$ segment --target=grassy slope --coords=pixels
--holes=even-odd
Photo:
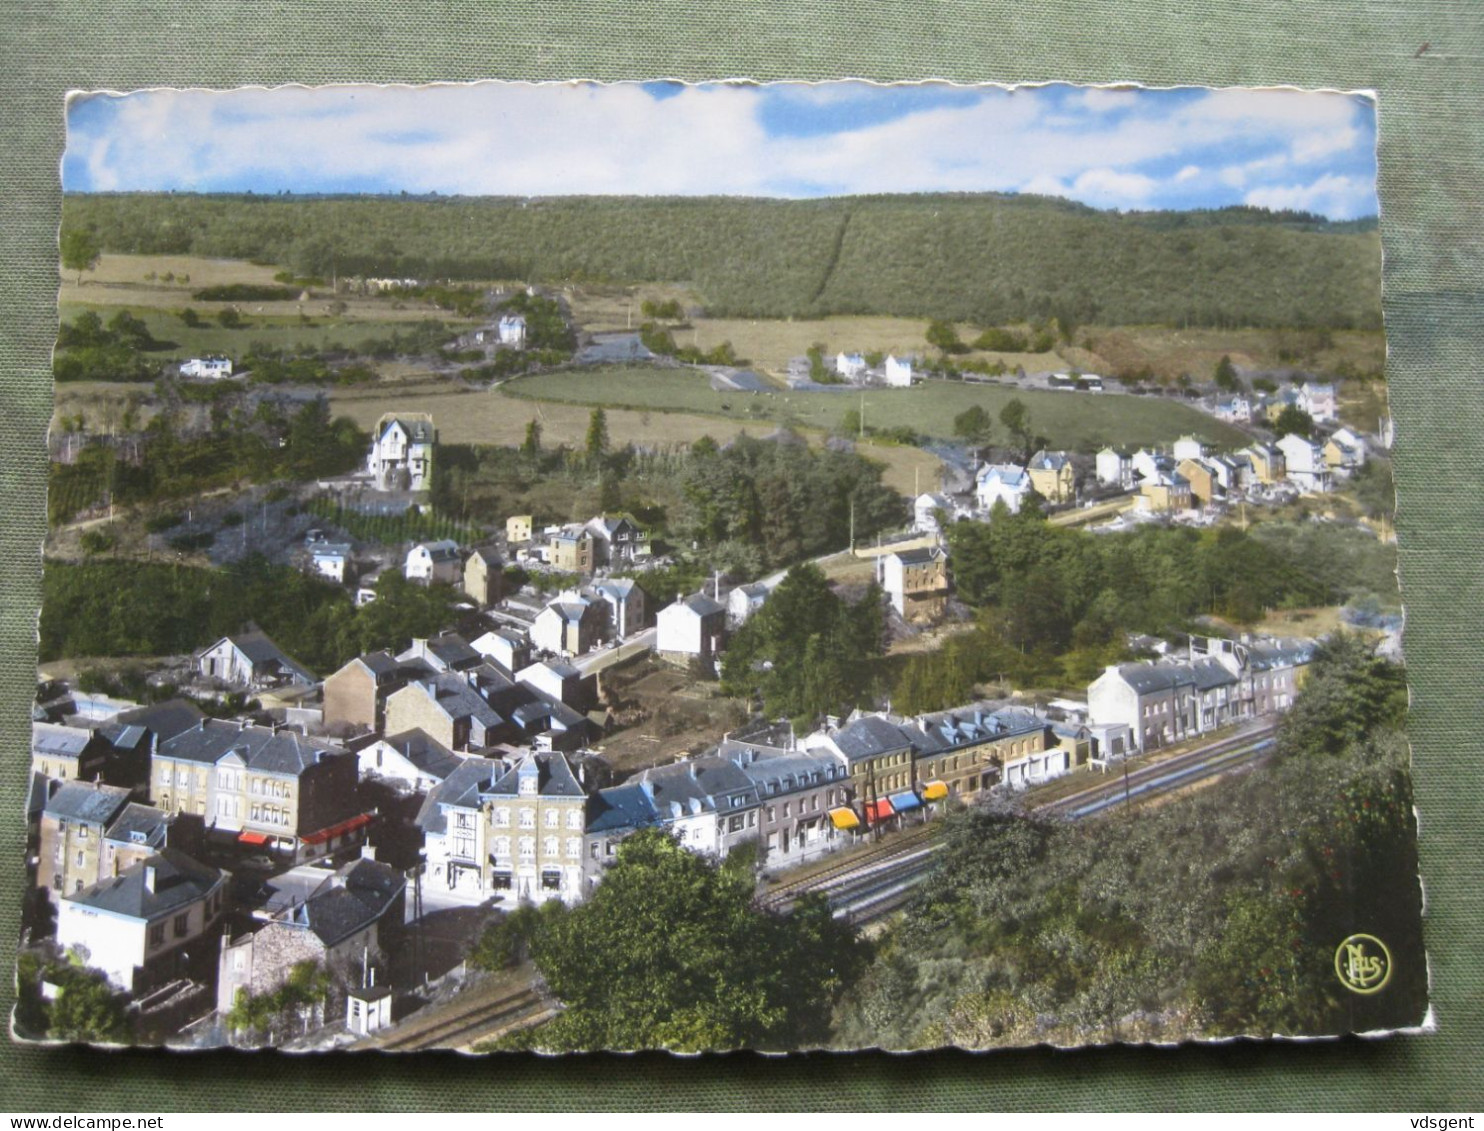
[[[927,436],[951,438],[954,417],[973,405],[983,405],[995,418],[1010,399],[1018,398],[1029,407],[1034,430],[1055,446],[1082,450],[1105,442],[1134,446],[1168,442],[1190,432],[1220,446],[1244,445],[1246,436],[1183,404],[1161,398],[1024,391],[1003,387],[931,382],[905,390],[871,390],[864,394],[866,423],[909,427]],[[637,368],[605,368],[546,374],[520,379],[505,386],[511,394],[551,402],[593,405],[602,404],[640,410],[713,414],[736,420],[763,418],[800,427],[829,429],[838,425],[846,412],[863,404],[859,393],[719,393],[711,390],[705,376],[690,371]]]

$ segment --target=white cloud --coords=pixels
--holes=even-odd
[[[1090,203],[1118,207],[1145,203],[1159,186],[1159,182],[1150,177],[1136,173],[1126,173],[1107,168],[1096,168],[1080,174],[1071,186],[1075,197]]]
[[[1191,164],[1184,166],[1176,173],[1173,179],[1175,183],[1185,183],[1197,178],[1202,174],[1202,170],[1200,166]]]
[[[1345,219],[1374,213],[1375,207],[1375,193],[1373,183],[1349,176],[1326,173],[1311,183],[1267,186],[1251,190],[1243,199],[1246,204],[1273,209],[1289,209],[1321,213],[1337,219]]]

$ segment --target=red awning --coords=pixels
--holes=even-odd
[[[266,834],[245,830],[239,833],[238,841],[245,844],[256,846],[266,845],[270,839]]]
[[[323,843],[336,837],[369,824],[372,819],[372,815],[368,813],[363,813],[349,819],[315,832],[305,835],[300,838],[303,843],[312,845]]]
[[[869,824],[879,823],[893,816],[895,811],[889,799],[883,799],[875,802],[868,802],[865,806],[866,819]]]

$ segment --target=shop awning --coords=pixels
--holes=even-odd
[[[857,828],[860,823],[858,816],[852,809],[843,807],[829,810],[829,817],[831,822],[836,829],[845,830]]]
[[[893,809],[898,813],[921,807],[921,802],[915,793],[910,791],[904,791],[890,796],[889,800]]]
[[[949,794],[948,786],[943,781],[934,781],[926,784],[923,789],[923,801],[933,802],[945,799]]]
[[[874,802],[870,802],[865,805],[865,811],[868,824],[875,824],[888,819],[894,815],[894,810],[889,798]]]
[[[248,830],[240,832],[237,839],[241,843],[256,846],[262,846],[267,844],[270,838],[265,834]]]
[[[349,819],[315,832],[304,835],[301,839],[303,843],[313,845],[320,844],[369,824],[372,819],[372,815],[368,813],[363,813]]]

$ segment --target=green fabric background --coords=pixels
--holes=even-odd
[[[664,1109],[1481,1109],[1484,1080],[1476,1055],[1484,1035],[1484,968],[1478,938],[1484,919],[1480,642],[1484,640],[1483,372],[1477,359],[1483,340],[1484,11],[1472,0],[1250,2],[928,0],[906,3],[735,0],[731,3],[433,0],[256,0],[10,0],[0,12],[0,400],[5,428],[0,492],[0,951],[16,936],[23,842],[21,810],[44,507],[44,434],[50,408],[48,357],[54,331],[63,93],[70,88],[527,78],[927,78],[1369,88],[1379,92],[1386,314],[1395,417],[1403,579],[1413,691],[1415,756],[1436,1032],[1386,1040],[922,1056],[848,1055],[463,1060],[455,1056],[287,1058],[276,1054],[179,1056],[0,1046],[0,1110],[69,1111],[595,1108]],[[0,1007],[8,1016],[12,993],[6,957]]]

